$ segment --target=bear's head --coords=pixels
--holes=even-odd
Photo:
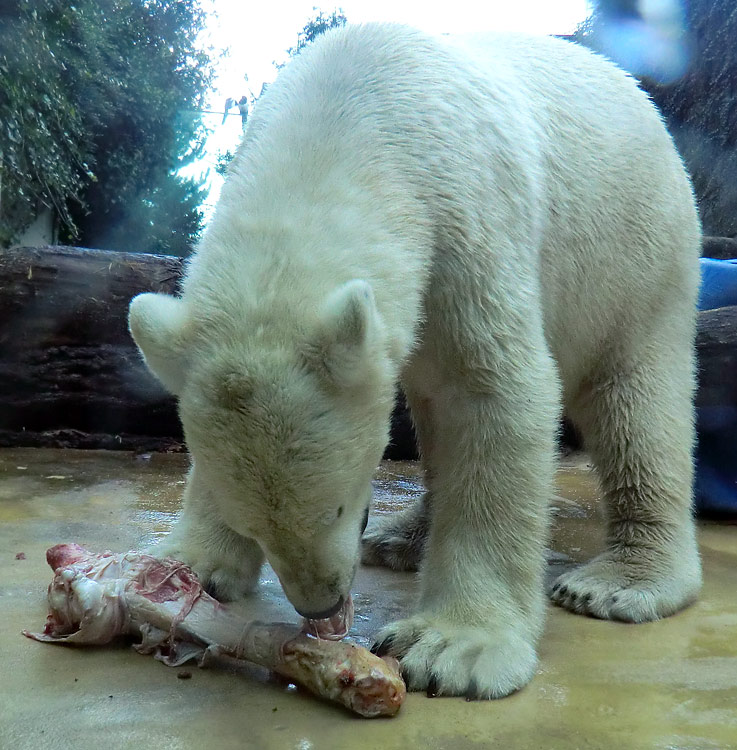
[[[236,322],[231,315],[210,316],[206,321],[193,314],[188,300],[159,294],[143,294],[131,300],[129,328],[150,369],[179,400],[179,412],[199,483],[209,495],[200,501],[214,504],[225,523],[237,533],[257,541],[277,574],[288,598],[300,614],[315,618],[334,611],[347,598],[359,560],[360,537],[365,527],[371,494],[371,479],[387,442],[388,421],[393,399],[393,379],[383,343],[382,326],[369,284],[354,279],[328,294],[317,315],[304,325],[280,326],[269,316]]]

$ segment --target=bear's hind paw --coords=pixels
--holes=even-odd
[[[625,562],[612,552],[607,552],[581,566],[558,577],[550,591],[550,599],[557,605],[576,613],[599,618],[629,622],[646,622],[666,617],[686,607],[696,598],[701,584],[700,569],[698,562],[690,566],[658,566],[659,574],[642,562]]]
[[[429,529],[429,520],[424,497],[407,509],[374,522],[363,535],[361,545],[362,561],[365,565],[386,567],[400,571],[415,571],[419,570]]]

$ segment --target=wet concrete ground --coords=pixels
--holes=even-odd
[[[126,647],[76,649],[33,642],[19,634],[24,627],[40,631],[45,618],[45,594],[51,575],[44,558],[46,548],[60,541],[75,541],[95,550],[124,550],[145,545],[167,532],[178,510],[187,458],[176,454],[135,458],[127,453],[21,450],[0,450],[0,748],[9,750],[150,748],[163,749],[239,748],[312,750],[354,748],[397,748],[534,750],[580,749],[593,750],[726,750],[737,747],[737,526],[701,523],[700,537],[705,569],[704,595],[695,606],[665,621],[641,625],[604,622],[573,615],[551,606],[535,681],[520,693],[500,701],[477,703],[411,694],[397,718],[364,721],[256,671],[244,673],[186,668],[190,678]],[[566,460],[558,476],[560,496],[555,500],[551,572],[590,556],[599,546],[597,487],[583,457]],[[364,645],[382,624],[407,612],[415,593],[414,576],[366,567],[360,571],[353,589],[357,612],[352,636]],[[374,513],[391,512],[422,492],[417,464],[385,463],[377,476]],[[241,606],[256,618],[295,619],[271,570],[265,569],[259,595]]]

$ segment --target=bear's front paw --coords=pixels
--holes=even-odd
[[[468,700],[502,698],[524,687],[533,677],[537,661],[534,646],[515,630],[492,626],[488,628],[459,626],[436,617],[419,615],[387,625],[381,630],[371,651],[379,655],[392,655],[400,659],[403,674],[409,690],[426,690],[428,697],[443,695],[465,696]]]
[[[180,540],[174,538],[164,540],[147,551],[158,557],[170,557],[185,563],[193,570],[204,587],[212,596],[221,601],[233,601],[242,598],[253,591],[257,584],[263,557],[259,549],[250,548],[256,543],[244,539],[238,549],[209,549],[204,545]]]

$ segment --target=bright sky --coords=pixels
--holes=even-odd
[[[315,5],[328,16],[336,6],[327,4],[321,6],[317,0],[210,0],[204,6],[213,10],[208,26],[209,42],[217,51],[227,48],[230,53],[218,63],[219,73],[210,102],[210,109],[222,112],[227,96],[258,95],[264,82],[271,82],[277,74],[272,62],[285,62],[287,48],[296,46],[298,33],[316,13]],[[578,24],[588,16],[588,0],[457,0],[436,4],[421,0],[342,0],[339,5],[349,22],[386,21],[405,23],[432,33],[461,33],[471,31],[509,30],[540,34],[564,34],[573,32]],[[208,141],[208,154],[203,164],[193,166],[186,172],[195,173],[209,168],[211,189],[207,204],[208,213],[217,198],[222,180],[213,170],[217,153],[236,148],[241,134],[241,123],[236,109],[223,124],[221,114],[207,114],[204,121],[213,131]]]

